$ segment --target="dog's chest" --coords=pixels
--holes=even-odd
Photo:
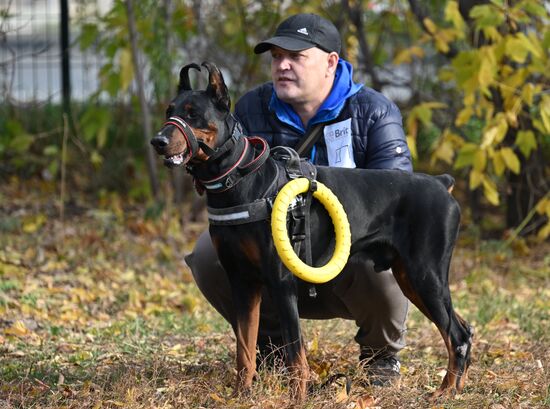
[[[259,269],[265,256],[265,249],[270,247],[271,236],[265,233],[270,231],[266,221],[233,226],[211,226],[210,231],[214,246],[223,265],[227,265],[233,267],[241,266],[254,267]]]

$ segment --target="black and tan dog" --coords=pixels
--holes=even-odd
[[[297,399],[304,399],[309,372],[300,331],[296,278],[283,266],[274,248],[269,221],[269,202],[281,187],[281,175],[285,174],[284,164],[270,157],[266,143],[261,138],[247,138],[240,134],[238,124],[230,113],[230,98],[221,73],[213,64],[203,63],[209,73],[209,82],[206,90],[191,90],[188,73],[190,68],[201,69],[197,64],[182,67],[178,92],[167,110],[167,122],[151,142],[168,167],[185,165],[194,177],[198,188],[206,190],[208,207],[212,213],[210,232],[220,260],[230,280],[237,317],[233,325],[237,342],[237,391],[250,388],[255,372],[255,356],[262,286],[267,286],[278,307],[288,367],[293,375],[292,389]],[[448,280],[450,262],[459,227],[460,212],[458,204],[448,192],[452,178],[448,176],[435,177],[392,170],[376,170],[331,168],[317,166],[317,179],[331,189],[343,204],[351,225],[352,241],[350,260],[367,257],[373,260],[377,271],[391,268],[402,291],[438,328],[446,345],[449,359],[447,373],[436,395],[463,388],[470,359],[473,330],[453,309]],[[314,265],[323,265],[330,256],[333,232],[332,222],[320,204],[314,201],[311,208],[312,253]]]

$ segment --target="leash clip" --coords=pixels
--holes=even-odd
[[[312,193],[317,191],[317,180],[312,178],[313,179],[309,179],[310,184],[309,185],[309,189],[308,193]]]

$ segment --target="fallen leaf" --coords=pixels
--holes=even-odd
[[[347,400],[348,398],[348,394],[347,385],[344,383],[337,395],[336,394],[335,401],[337,403],[341,403]]]
[[[56,351],[64,353],[70,353],[74,352],[77,348],[77,346],[75,345],[70,344],[66,343],[61,343],[57,345]]]
[[[221,397],[215,393],[210,393],[209,395],[212,400],[213,398],[213,400],[221,403],[225,403],[225,399]]]
[[[113,400],[108,400],[104,403],[114,405],[118,407],[123,407],[126,405],[122,402]]]
[[[312,339],[308,344],[308,353],[312,354],[318,351],[319,348],[318,335],[319,334],[315,333]]]
[[[10,328],[8,328],[3,332],[7,335],[12,335],[21,337],[29,335],[30,333],[29,329],[26,327],[25,323],[19,320],[15,322],[14,322]]]
[[[487,355],[493,358],[501,357],[506,355],[508,354],[508,350],[503,348],[493,348],[487,352]]]
[[[173,345],[168,351],[167,354],[172,356],[176,356],[181,354],[182,349],[182,345],[178,343],[178,344]]]
[[[486,376],[490,378],[494,378],[493,379],[498,377],[498,375],[494,372],[490,370],[487,370],[486,372]]]
[[[315,362],[312,362],[310,366],[313,372],[314,373],[320,378],[327,378],[330,370],[331,368],[331,363],[327,361],[323,361],[319,363]]]
[[[359,409],[369,409],[380,408],[380,406],[376,406],[380,399],[375,397],[371,395],[364,395],[360,397],[359,397],[356,402],[356,408]]]

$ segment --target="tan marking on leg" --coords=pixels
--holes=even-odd
[[[395,278],[399,286],[405,295],[414,305],[418,307],[421,312],[429,319],[433,322],[431,315],[425,306],[423,302],[416,292],[413,288],[408,277],[406,269],[404,264],[401,259],[398,258],[392,265],[392,271]]]
[[[261,295],[260,288],[257,288],[252,296],[249,310],[244,314],[240,314],[237,318],[236,330],[235,332],[237,343],[237,384],[236,389],[238,393],[251,387],[256,368],[256,345],[258,332],[260,311]]]
[[[310,374],[309,367],[306,356],[305,347],[304,349],[303,345],[295,361],[287,363],[291,374],[290,387],[291,399],[297,402],[302,402],[305,400],[307,393],[307,387]]]
[[[458,369],[456,357],[456,353],[453,348],[450,338],[443,330],[438,327],[438,331],[439,330],[445,342],[447,349],[449,358],[448,363],[447,372],[438,390],[433,393],[433,399],[443,395],[448,395],[455,391],[459,369]]]
[[[461,393],[465,385],[465,383],[467,379],[467,374],[469,367],[469,366],[466,362],[465,367],[463,373],[459,378],[456,387],[457,392],[460,393]]]
[[[456,356],[456,352],[452,346],[449,336],[444,329],[440,328],[436,325],[445,343],[448,354],[448,363],[447,372],[439,388],[432,396],[434,399],[444,394],[451,392],[456,388],[459,371]],[[418,307],[423,314],[433,322],[431,315],[421,299],[411,286],[410,281],[406,273],[406,270],[402,260],[398,259],[392,266],[392,270],[397,282],[405,295]]]

